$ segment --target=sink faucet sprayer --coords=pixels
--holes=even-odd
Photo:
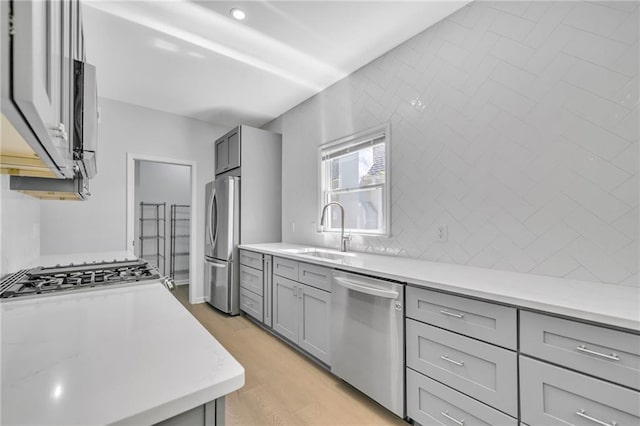
[[[334,205],[338,206],[341,211],[341,251],[346,253],[347,249],[347,242],[351,240],[351,234],[345,237],[344,232],[344,207],[340,203],[336,202],[330,202],[326,204],[323,207],[320,221],[320,225],[323,226],[325,219],[326,212],[329,206]]]

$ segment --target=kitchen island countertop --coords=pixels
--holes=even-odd
[[[535,310],[561,315],[640,332],[640,287],[597,283],[467,266],[427,261],[407,258],[352,252],[342,260],[331,260],[314,257],[296,252],[302,250],[312,248],[312,246],[284,243],[242,244],[240,248],[358,273],[368,274],[407,283],[411,285],[445,291]]]
[[[12,301],[0,304],[1,326],[2,424],[84,424],[152,424],[219,398],[242,387],[244,383],[244,369],[168,291],[163,285],[156,281],[133,286]]]

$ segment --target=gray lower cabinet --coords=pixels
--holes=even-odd
[[[300,283],[298,292],[299,304],[299,313],[298,344],[301,348],[325,363],[330,365],[330,307],[331,293],[308,286]]]
[[[517,335],[518,317],[516,308],[408,285],[406,295],[406,390],[407,416],[423,425],[436,425],[459,426],[477,425],[516,426],[519,420]]]
[[[202,405],[155,424],[155,426],[224,426],[225,422],[225,398],[222,397]]]
[[[247,314],[251,316],[258,321],[262,322],[264,318],[263,313],[263,297],[256,294],[246,289],[241,287],[240,290],[240,309]]]
[[[406,370],[407,402],[407,415],[421,425],[472,426],[490,426],[494,425],[507,426],[516,426],[518,423],[516,419],[509,416],[423,375],[409,368]]]
[[[273,294],[272,287],[272,256],[246,250],[240,250],[239,258],[240,260],[239,277],[240,289],[240,309],[253,318],[261,322],[267,327],[272,327],[272,310],[273,306],[272,299]]]
[[[298,262],[289,259],[274,257],[273,262],[273,274],[290,279],[295,281],[299,281],[299,266]]]
[[[241,289],[242,287],[258,295],[263,296],[264,292],[263,285],[264,287],[264,282],[263,271],[249,267],[244,265],[240,265],[239,280]]]
[[[264,322],[264,271],[241,264],[239,270],[239,286],[240,284],[239,301],[240,309],[244,312],[260,322]]]
[[[408,286],[406,292],[407,304],[406,309],[408,317],[465,335],[470,337],[515,350],[517,346],[517,310],[514,308],[430,290]]]
[[[330,293],[274,274],[273,279],[273,329],[281,335],[326,364],[330,366],[329,336],[330,328]]]
[[[298,329],[298,310],[297,287],[298,283],[294,281],[275,275],[273,275],[273,330],[294,343],[297,343]]]
[[[412,320],[406,319],[406,358],[407,366],[427,376],[439,381],[487,404],[514,416],[518,415],[517,366],[517,354],[511,351]]]
[[[521,311],[520,318],[520,352],[541,359],[592,375],[607,380],[640,390],[640,335],[633,334],[575,321],[525,311]]]
[[[632,390],[523,356],[520,356],[520,373],[522,401],[521,410],[522,421],[532,426],[575,425],[595,425],[607,426],[640,425],[640,393]]]

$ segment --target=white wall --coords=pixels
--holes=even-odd
[[[41,254],[70,253],[126,249],[126,188],[127,152],[196,162],[197,176],[196,225],[198,231],[195,237],[197,250],[194,254],[198,260],[203,258],[204,217],[197,208],[204,205],[204,184],[214,178],[213,159],[213,141],[229,129],[203,122],[100,97],[98,176],[90,182],[92,196],[85,202],[41,201]],[[203,295],[202,286],[203,266],[198,264],[194,279],[197,286],[196,298]]]
[[[0,175],[0,277],[20,269],[37,260],[40,255],[40,204],[38,200],[15,191],[9,191],[9,175]]]
[[[164,239],[165,247],[165,273],[169,275],[170,251],[171,240],[170,235],[170,214],[172,204],[185,205],[191,205],[191,170],[189,166],[147,161],[135,160],[135,192],[134,203],[136,220],[134,220],[134,235],[136,239],[135,248],[136,255],[140,255],[140,227],[141,223],[138,219],[140,215],[140,202],[151,203],[166,203]],[[189,252],[189,239],[183,238],[176,238],[176,251],[183,252]],[[189,269],[188,256],[181,256],[176,258],[176,269]],[[156,235],[156,224],[151,221],[145,221],[145,235]],[[189,228],[189,221],[177,221],[176,226],[181,234],[188,234]],[[155,242],[147,240],[143,254],[156,253]],[[154,213],[153,207],[146,207],[144,213],[146,217]],[[178,212],[188,212],[188,209],[182,209]],[[184,214],[180,214],[180,217],[189,217]],[[154,257],[147,259],[156,261]],[[183,274],[176,278],[184,278]]]
[[[313,230],[321,206],[317,205],[317,145],[389,121],[391,125],[392,237],[356,238],[351,247],[357,250],[601,282],[638,285],[638,2],[476,2],[413,38],[264,127],[283,133],[283,242],[338,246],[336,235],[316,234]],[[449,235],[447,243],[436,242],[436,225],[447,224]]]

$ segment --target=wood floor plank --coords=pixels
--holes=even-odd
[[[336,377],[279,339],[242,316],[231,317],[218,312],[206,303],[192,305],[188,304],[188,286],[179,286],[174,293],[177,298],[194,316],[245,368],[245,387],[228,395],[226,399],[226,423],[231,426],[239,425],[408,425],[404,421]]]

